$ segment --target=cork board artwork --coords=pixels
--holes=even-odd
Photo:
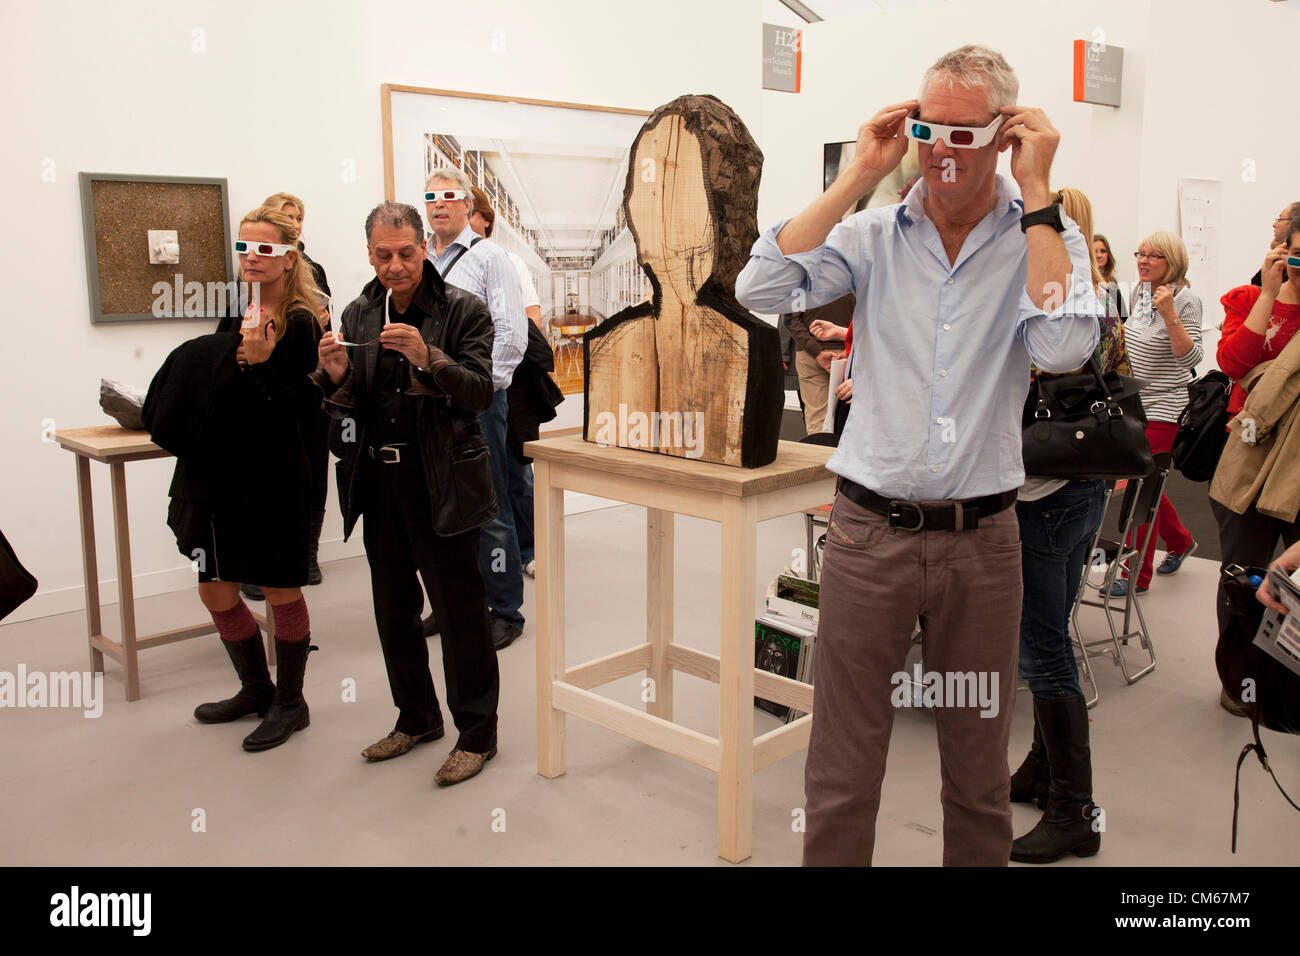
[[[652,279],[653,300],[616,313],[584,337],[587,372],[584,438],[588,441],[743,467],[759,467],[775,460],[784,397],[778,331],[741,307],[734,298],[735,282],[757,237],[757,195],[763,155],[737,115],[713,96],[684,96],[653,112],[633,143],[623,200],[641,266]]]
[[[216,319],[224,312],[225,292],[233,277],[226,179],[133,176],[80,172],[89,297],[92,323],[163,318]]]

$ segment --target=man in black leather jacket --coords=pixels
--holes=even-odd
[[[331,449],[339,458],[336,476],[346,538],[364,514],[363,537],[370,568],[376,622],[398,718],[394,730],[362,753],[370,761],[404,755],[418,743],[443,737],[444,727],[420,623],[423,600],[417,572],[439,622],[449,707],[460,737],[435,779],[442,786],[476,775],[495,753],[499,680],[478,559],[479,529],[497,515],[488,449],[476,418],[494,397],[491,376],[493,325],[487,308],[475,296],[446,284],[424,256],[422,219],[411,205],[383,202],[366,217],[367,246],[376,277],[343,312],[338,336],[325,335],[319,349],[321,367],[316,374],[332,416]]]

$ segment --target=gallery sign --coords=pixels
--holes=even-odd
[[[763,23],[763,89],[796,93],[800,91],[802,44],[802,30]]]
[[[1120,107],[1121,95],[1123,60],[1123,49],[1100,41],[1075,40],[1074,45],[1074,78],[1073,101]]]

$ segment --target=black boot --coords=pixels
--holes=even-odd
[[[302,695],[303,681],[307,656],[312,648],[309,637],[298,641],[283,641],[276,638],[277,666],[277,682],[273,702],[262,723],[243,740],[243,748],[247,751],[262,751],[281,745],[296,731],[304,729],[310,724],[308,705]]]
[[[248,639],[238,642],[221,641],[229,656],[241,681],[241,689],[234,697],[217,702],[200,704],[194,711],[195,718],[202,723],[220,723],[232,721],[251,714],[264,717],[271,706],[275,687],[271,681],[260,628]]]
[[[1035,713],[1033,740],[1030,751],[1020,766],[1010,777],[1011,793],[1010,798],[1012,802],[1037,802],[1040,809],[1046,809],[1050,774],[1049,764],[1038,720]]]
[[[1100,811],[1092,802],[1092,776],[1087,705],[1082,695],[1065,698],[1034,701],[1036,719],[1041,725],[1051,771],[1047,809],[1039,823],[1027,834],[1013,841],[1010,857],[1013,861],[1028,863],[1051,863],[1070,851],[1081,857],[1095,855],[1100,849]]]
[[[319,541],[322,530],[325,513],[322,511],[312,512],[309,539],[308,562],[308,585],[319,585],[323,580],[321,571],[318,562]]]

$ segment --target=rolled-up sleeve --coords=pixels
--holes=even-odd
[[[753,311],[771,313],[802,312],[834,301],[855,290],[867,271],[861,230],[851,220],[834,227],[823,244],[811,250],[786,256],[779,248],[775,238],[790,220],[784,219],[764,231],[752,247],[750,260],[737,278],[735,296],[741,305]]]
[[[1175,298],[1175,309],[1179,319],[1192,341],[1194,347],[1184,356],[1174,356],[1174,360],[1181,368],[1193,370],[1204,357],[1202,324],[1203,306],[1199,296],[1184,287]]]
[[[1050,313],[1037,306],[1023,288],[1021,292],[1018,333],[1033,363],[1041,370],[1054,373],[1070,372],[1084,365],[1092,355],[1099,340],[1101,318],[1105,307],[1091,285],[1091,261],[1085,241],[1077,226],[1070,222],[1062,236],[1073,268],[1063,288],[1048,296],[1048,305],[1057,303]]]

